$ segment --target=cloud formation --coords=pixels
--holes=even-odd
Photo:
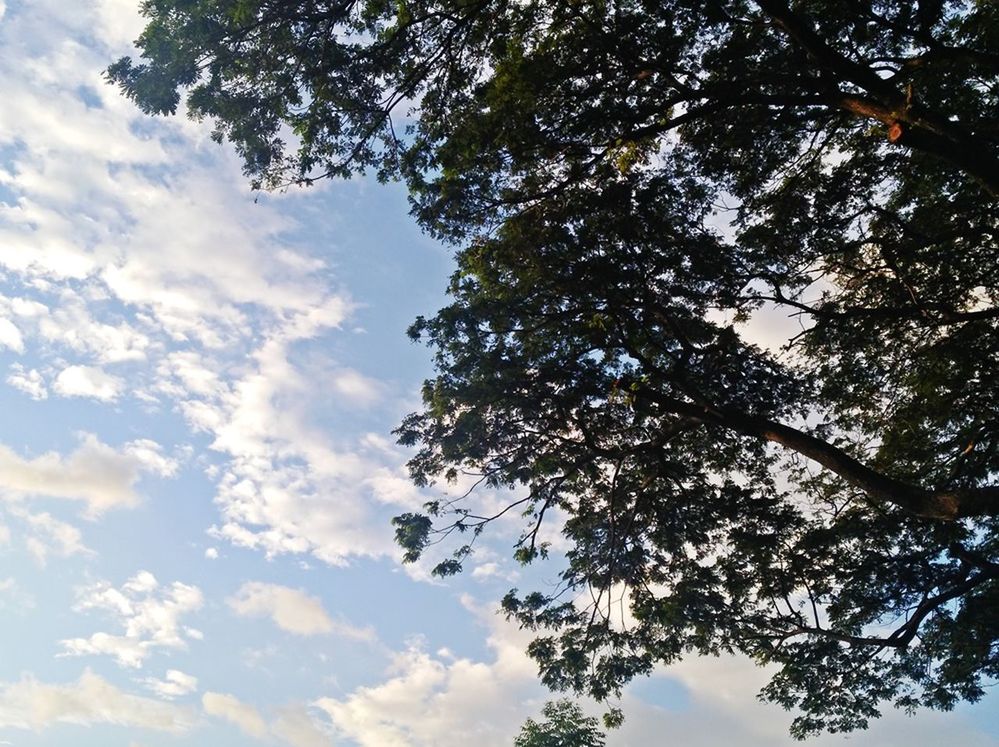
[[[97,632],[86,638],[74,638],[62,640],[63,656],[106,655],[113,657],[123,667],[140,668],[147,657],[157,649],[186,649],[188,639],[200,639],[200,633],[181,626],[180,618],[201,608],[204,600],[202,592],[198,587],[177,582],[163,588],[149,571],[142,571],[131,578],[119,589],[104,581],[79,589],[76,611],[94,610],[106,613],[124,630],[119,634]]]
[[[361,747],[463,747],[469,744],[498,747],[510,744],[526,714],[524,701],[539,694],[535,665],[523,651],[530,636],[465,597],[465,606],[489,631],[487,643],[493,655],[491,661],[476,661],[466,658],[456,658],[444,650],[431,655],[418,640],[405,650],[395,654],[387,672],[388,678],[379,684],[357,688],[344,698],[318,698],[313,704],[328,716],[337,734],[355,741]]]
[[[48,398],[48,391],[42,376],[37,369],[27,369],[19,363],[11,364],[6,382],[11,386],[35,400],[42,400]]]
[[[101,441],[93,434],[81,434],[79,446],[65,457],[55,452],[48,452],[33,458],[22,457],[6,446],[0,444],[0,498],[15,499],[33,496],[51,497],[83,502],[88,516],[96,516],[110,509],[134,507],[140,499],[134,488],[143,472],[158,473],[162,476],[170,474],[169,462],[161,454],[161,448],[153,441],[144,439],[126,444],[120,451]]]
[[[110,724],[156,730],[177,734],[188,731],[194,724],[196,716],[190,709],[130,694],[122,691],[98,675],[86,671],[74,682],[63,684],[42,683],[30,675],[23,676],[19,681],[0,685],[0,726],[38,731],[60,723],[66,723],[87,726],[99,724]]]
[[[327,730],[321,728],[317,719],[313,717],[307,708],[302,706],[288,706],[279,710],[277,715],[271,724],[271,730],[274,735],[292,747],[331,747],[331,737]]]
[[[205,713],[231,723],[245,735],[258,740],[267,740],[272,736],[291,747],[331,747],[331,735],[322,728],[305,705],[289,705],[278,708],[276,714],[269,723],[256,707],[241,701],[231,694],[211,692],[206,692],[202,698],[202,706]]]
[[[49,556],[53,554],[59,557],[69,557],[75,555],[84,555],[94,553],[83,542],[82,532],[75,526],[55,518],[51,514],[44,512],[35,514],[14,509],[12,513],[23,520],[28,531],[25,543],[27,550],[38,564],[44,567]]]
[[[197,690],[198,678],[175,669],[168,669],[165,674],[163,679],[151,678],[142,679],[143,684],[161,698],[168,700],[192,693]]]
[[[124,385],[124,381],[119,377],[110,375],[100,368],[91,366],[77,365],[72,365],[60,371],[55,380],[53,386],[54,391],[58,394],[65,397],[87,397],[107,402],[117,399]]]
[[[309,554],[326,563],[342,566],[357,558],[394,555],[387,517],[422,501],[403,475],[400,453],[369,449],[345,428],[317,422],[315,403],[328,401],[341,419],[382,408],[395,395],[378,377],[340,360],[322,359],[315,371],[298,357],[341,336],[356,306],[311,245],[292,237],[301,226],[281,209],[283,196],[254,204],[247,194],[236,160],[227,150],[204,151],[205,127],[182,117],[150,120],[100,79],[100,70],[117,54],[130,52],[128,29],[141,30],[133,1],[102,0],[69,11],[50,3],[40,13],[10,13],[2,30],[12,64],[0,62],[6,104],[0,115],[0,143],[7,161],[0,166],[0,186],[10,195],[0,202],[0,268],[8,285],[0,299],[0,342],[23,357],[7,370],[7,385],[37,400],[55,396],[180,413],[191,429],[209,438],[215,461],[217,538],[273,556],[288,553]]]
[[[358,640],[371,640],[374,632],[369,629],[360,629],[340,621],[334,621],[325,610],[320,599],[309,595],[302,590],[264,582],[247,582],[226,602],[237,615],[255,617],[269,617],[281,629],[294,634],[305,636],[333,633]]]
[[[202,697],[202,706],[207,714],[220,718],[233,724],[242,732],[248,736],[258,739],[265,739],[268,733],[267,724],[256,708],[240,701],[234,695],[212,692],[205,692]]]

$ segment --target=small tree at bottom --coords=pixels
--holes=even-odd
[[[539,723],[530,718],[525,721],[520,733],[514,742],[514,747],[605,747],[605,734],[600,730],[598,719],[585,715],[580,707],[568,698],[547,702],[542,709],[543,722]]]

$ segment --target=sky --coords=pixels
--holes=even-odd
[[[390,430],[418,404],[431,353],[405,338],[407,324],[443,305],[451,251],[422,236],[409,216],[403,189],[362,178],[279,194],[252,194],[233,154],[209,141],[207,127],[183,117],[149,120],[102,81],[101,70],[131,47],[142,26],[135,0],[0,0],[0,635],[0,745],[102,747],[289,745],[293,747],[497,747],[510,744],[526,716],[536,716],[547,697],[524,650],[529,637],[496,613],[499,598],[513,585],[545,582],[548,568],[525,573],[510,557],[517,525],[499,525],[462,576],[442,582],[429,579],[426,566],[401,566],[388,520],[432,497],[412,486]],[[620,700],[627,719],[607,744],[785,745],[791,715],[754,698],[768,675],[740,658],[692,658],[630,686]],[[813,745],[999,746],[999,699],[993,695],[948,714],[887,712],[868,732],[814,739]]]

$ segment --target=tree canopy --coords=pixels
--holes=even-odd
[[[437,375],[424,386],[425,407],[401,424],[400,441],[418,448],[410,469],[419,485],[477,475],[479,487],[514,487],[525,528],[515,554],[525,563],[547,553],[538,529],[557,520],[571,548],[558,587],[507,595],[505,611],[538,634],[530,649],[548,686],[608,698],[633,677],[689,653],[741,652],[777,669],[762,697],[795,710],[794,735],[863,728],[885,702],[910,710],[976,700],[999,675],[999,236],[999,4],[982,0],[309,0],[146,0],[140,60],[121,59],[107,74],[148,113],[173,113],[186,90],[186,111],[214,122],[216,139],[234,143],[255,186],[272,187],[372,169],[382,178],[406,180],[415,215],[428,232],[458,247],[449,306],[410,329],[435,349]],[[493,516],[478,510],[478,489],[397,519],[397,536],[412,561],[440,536],[466,534],[438,572],[456,572]],[[783,345],[762,345],[749,322],[782,314],[799,320],[801,330]]]
[[[604,747],[606,743],[605,738],[596,718],[586,716],[578,705],[566,698],[555,701],[549,701],[543,707],[542,711],[545,721],[539,723],[530,718],[526,720],[519,735],[514,739],[514,747]]]

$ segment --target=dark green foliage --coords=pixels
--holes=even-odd
[[[396,528],[395,537],[397,543],[405,550],[404,561],[409,562],[415,562],[426,548],[433,525],[432,521],[426,516],[411,513],[407,513],[393,518],[392,523]]]
[[[415,214],[428,231],[459,246],[450,305],[409,332],[435,349],[438,374],[424,389],[425,408],[401,424],[400,441],[419,448],[410,465],[418,485],[478,474],[481,487],[512,488],[525,524],[515,557],[527,563],[547,553],[537,534],[544,521],[559,520],[571,547],[557,588],[506,596],[503,609],[539,634],[531,649],[547,685],[607,698],[633,677],[689,653],[742,652],[779,669],[762,696],[800,712],[791,729],[797,736],[863,728],[885,702],[910,710],[978,699],[999,674],[999,374],[999,4],[985,1],[663,0],[336,2],[328,0],[148,0],[141,64],[122,59],[107,74],[149,112],[173,112],[186,88],[190,113],[214,120],[217,136],[235,143],[255,184],[269,186],[374,168],[381,177],[407,180]],[[456,573],[493,516],[480,514],[473,492],[395,521],[408,561],[449,532],[464,540],[436,572]],[[762,311],[798,318],[802,331],[780,349],[754,346],[743,323]]]
[[[546,721],[539,723],[530,718],[525,722],[519,735],[514,741],[514,747],[603,747],[606,743],[596,718],[585,716],[581,708],[569,699],[547,702],[541,711]]]

